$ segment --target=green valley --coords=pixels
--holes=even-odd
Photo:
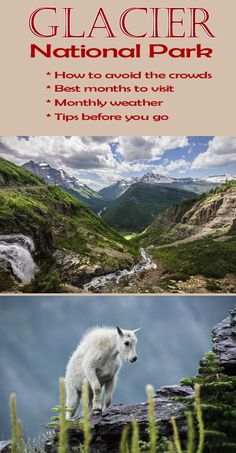
[[[182,200],[187,199],[196,198],[196,194],[191,192],[169,187],[164,187],[159,185],[143,183],[135,183],[127,191],[118,198],[109,206],[107,208],[102,215],[103,220],[119,231],[126,232],[140,232],[149,225],[153,221],[157,214],[163,211],[168,207]]]

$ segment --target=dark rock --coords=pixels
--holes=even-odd
[[[91,444],[91,453],[118,453],[121,435],[124,427],[131,424],[133,419],[137,420],[139,425],[140,439],[147,440],[148,416],[147,403],[142,403],[133,405],[125,404],[113,405],[101,415],[91,416],[90,420],[92,441]],[[164,387],[157,391],[155,395],[155,414],[159,427],[159,436],[167,436],[172,434],[172,428],[170,422],[171,416],[175,417],[178,426],[180,437],[185,438],[186,431],[185,416],[185,406],[184,402],[177,402],[174,398],[179,397],[186,398],[186,402],[193,397],[193,391],[190,387],[171,386]],[[77,420],[71,423],[69,430],[69,441],[71,452],[74,447],[78,448],[83,439],[82,433],[78,426]],[[47,453],[56,453],[57,449],[57,440],[53,441],[50,439],[46,442],[45,449]]]
[[[212,331],[213,350],[217,355],[219,359],[220,363],[225,369],[228,374],[232,375],[236,375],[236,305],[230,310],[230,316],[221,322],[216,325]]]

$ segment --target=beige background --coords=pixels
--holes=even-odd
[[[77,1],[73,0],[48,0],[44,2],[37,0],[12,0],[1,5],[1,59],[1,120],[0,135],[235,135],[235,36],[233,32],[235,28],[236,4],[235,0],[224,2],[217,0],[150,0],[146,1],[136,0],[113,2],[106,0]],[[160,109],[134,108],[121,110],[109,108],[73,108],[59,109],[68,114],[75,114],[83,111],[88,114],[105,113],[153,114],[166,113],[170,116],[170,121],[157,123],[150,121],[126,123],[122,122],[60,122],[53,119],[53,114],[57,110],[52,104],[46,104],[46,99],[50,96],[52,100],[57,95],[45,88],[52,78],[46,76],[46,72],[53,70],[71,72],[123,72],[145,70],[151,70],[157,72],[211,72],[215,77],[211,80],[183,80],[171,82],[175,85],[175,93],[163,95],[153,94],[140,95],[142,98],[164,100],[166,104]],[[102,6],[111,20],[114,30],[118,30],[117,24],[120,13],[128,7],[201,7],[209,9],[211,18],[210,25],[216,36],[215,40],[204,36],[199,40],[189,39],[161,39],[157,41],[151,38],[142,40],[130,39],[120,34],[119,39],[42,39],[36,38],[29,30],[28,19],[32,11],[41,6],[74,7],[80,30],[83,22],[91,25],[99,7]],[[43,46],[49,42],[55,47],[66,47],[72,44],[85,44],[91,47],[127,47],[132,46],[137,42],[141,42],[144,57],[135,61],[130,59],[63,59],[38,57],[33,60],[29,56],[31,42]],[[213,47],[214,55],[212,59],[174,59],[163,56],[157,59],[148,59],[145,50],[150,43],[166,43],[172,47],[194,46],[197,41],[208,47]],[[70,99],[79,99],[75,92],[66,96]],[[127,95],[123,96],[115,94],[113,99],[128,99]],[[111,95],[102,94],[101,99],[110,99]],[[129,94],[130,99],[138,99],[139,95]],[[75,85],[77,81],[69,81],[66,85]],[[49,111],[52,115],[50,119],[45,116]],[[65,98],[60,93],[57,98]],[[164,84],[172,83],[167,79]],[[105,82],[111,86],[111,81]],[[152,80],[151,85],[157,85]],[[103,83],[99,80],[98,85]]]

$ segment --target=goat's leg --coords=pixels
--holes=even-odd
[[[93,408],[92,413],[95,415],[101,412],[102,411],[101,402],[101,386],[95,372],[96,371],[91,369],[87,371],[87,380],[88,380],[92,390],[93,393],[92,410]]]
[[[66,393],[66,405],[67,409],[66,414],[66,418],[68,419],[74,416],[78,407],[80,403],[81,396],[81,392],[77,391],[78,390],[71,386],[67,386]]]
[[[105,383],[105,394],[104,405],[103,410],[107,409],[110,405],[112,400],[112,395],[114,387],[114,378],[109,381]]]
[[[89,414],[91,414],[93,409],[93,392],[90,386],[89,387],[89,397],[88,406],[88,410]]]

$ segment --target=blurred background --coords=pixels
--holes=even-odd
[[[135,364],[124,363],[120,373],[114,396],[113,402],[126,402],[133,403],[146,401],[145,387],[148,382],[156,389],[163,385],[175,384],[183,377],[196,374],[199,360],[211,347],[211,329],[218,322],[228,316],[229,310],[236,301],[234,296],[204,296],[200,297],[190,296],[181,297],[177,296],[122,296],[87,296],[83,297],[59,296],[17,296],[12,297],[2,296],[0,300],[0,402],[0,440],[10,438],[9,394],[14,391],[17,395],[18,416],[22,419],[25,437],[37,438],[42,430],[42,424],[48,422],[52,414],[51,408],[58,404],[58,378],[64,375],[66,365],[70,355],[76,347],[83,333],[90,327],[96,325],[118,326],[129,329],[134,329],[142,326],[143,330],[139,332],[137,350],[139,358]]]

